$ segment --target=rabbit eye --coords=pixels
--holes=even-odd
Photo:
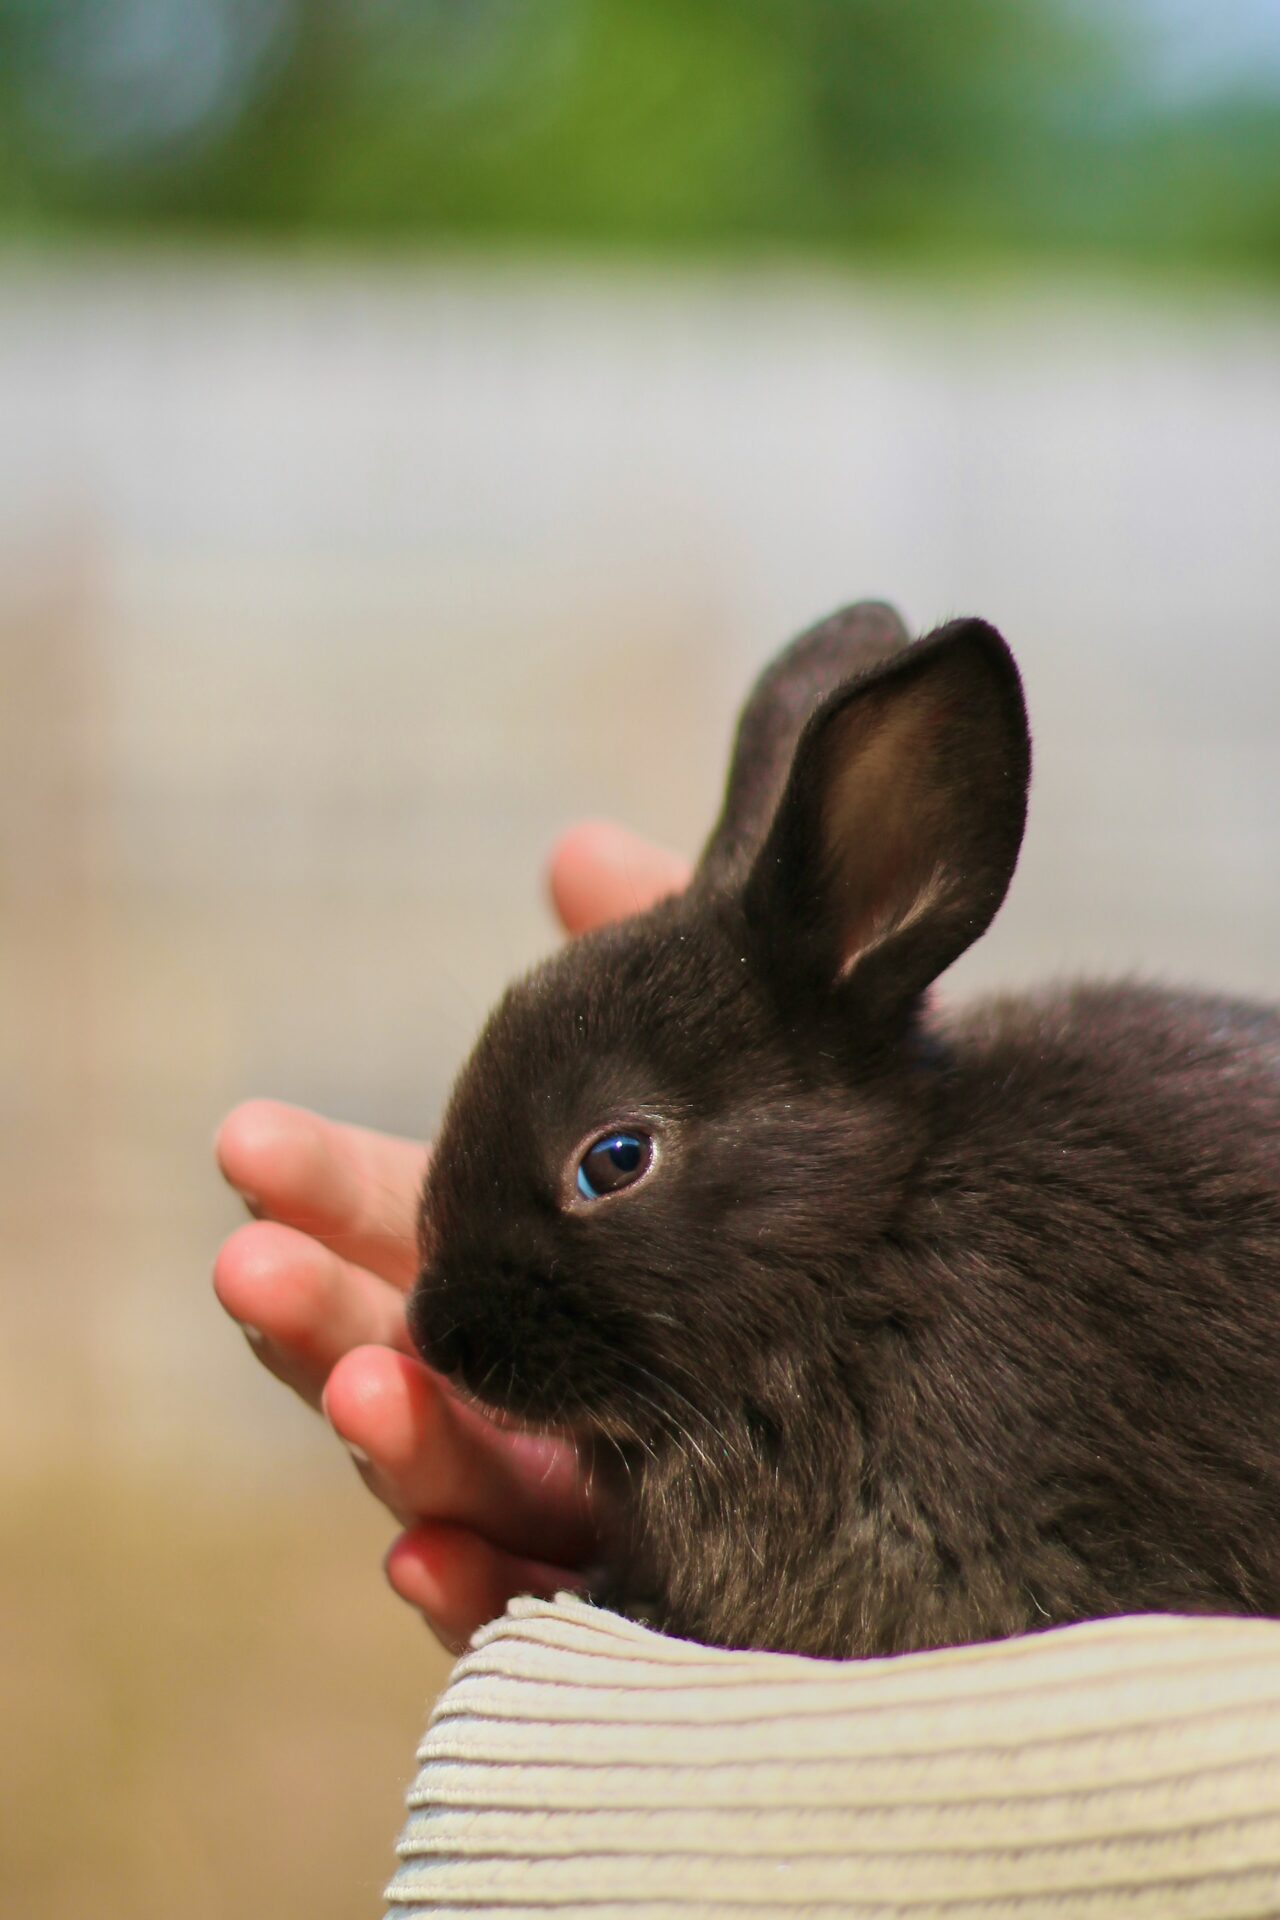
[[[587,1149],[578,1165],[576,1181],[578,1194],[589,1201],[634,1185],[648,1170],[653,1160],[653,1143],[649,1135],[625,1132],[603,1135]]]

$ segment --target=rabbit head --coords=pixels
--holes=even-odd
[[[425,1358],[483,1403],[523,1419],[635,1442],[654,1457],[671,1441],[771,1448],[802,1407],[829,1339],[830,1300],[863,1246],[885,1232],[921,1148],[920,1093],[932,1046],[917,1016],[929,983],[988,926],[1011,879],[1023,828],[1030,753],[1017,673],[1002,639],[979,620],[956,621],[914,645],[886,607],[852,607],[803,636],[762,676],[741,717],[723,811],[686,894],[573,942],[506,993],[456,1084],[439,1134],[423,1204],[424,1270],[410,1302],[410,1327]],[[854,1286],[853,1312],[871,1329],[919,1303]]]

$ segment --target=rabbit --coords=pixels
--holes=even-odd
[[[741,717],[723,810],[686,893],[575,941],[507,991],[451,1093],[422,1199],[422,1270],[409,1299],[410,1330],[425,1360],[493,1414],[577,1441],[606,1511],[597,1599],[673,1634],[711,1644],[847,1657],[940,1647],[1130,1611],[1280,1613],[1280,1012],[1260,1005],[1138,984],[1078,985],[939,1011],[928,998],[933,981],[984,932],[1005,897],[1023,839],[1031,754],[1019,674],[1006,643],[981,619],[956,619],[913,643],[888,607],[853,606],[802,636],[760,679]]]

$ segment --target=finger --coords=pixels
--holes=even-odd
[[[576,1453],[568,1442],[501,1427],[454,1399],[437,1376],[413,1357],[370,1346],[349,1354],[335,1366],[324,1393],[323,1408],[332,1425],[367,1467],[374,1490],[398,1514],[461,1525],[480,1534],[500,1550],[546,1562],[573,1564],[589,1558],[596,1538]]]
[[[344,1258],[403,1289],[410,1285],[419,1265],[416,1245],[418,1200],[428,1156],[423,1145],[328,1120],[305,1110],[266,1100],[252,1100],[237,1107],[222,1124],[214,1147],[221,1172],[256,1214],[309,1233]]]
[[[319,1405],[322,1388],[336,1362],[353,1348],[376,1343],[405,1347],[408,1343],[401,1293],[363,1268],[354,1266],[298,1230],[272,1222],[254,1222],[237,1229],[220,1248],[214,1267],[214,1292],[229,1314],[258,1337],[252,1342],[264,1364],[314,1405]]]
[[[509,1600],[520,1593],[549,1597],[564,1589],[583,1590],[585,1579],[573,1571],[504,1553],[465,1528],[429,1522],[399,1536],[384,1559],[385,1572],[394,1592],[421,1611],[441,1642],[453,1653],[461,1653],[480,1626],[502,1614]]]
[[[682,891],[690,878],[690,865],[678,855],[656,847],[624,829],[607,823],[590,821],[570,829],[557,843],[551,855],[548,878],[553,905],[566,930],[573,935],[633,915],[668,895]]]

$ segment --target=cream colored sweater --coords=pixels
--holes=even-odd
[[[479,1635],[431,1715],[388,1898],[394,1920],[692,1920],[752,1920],[772,1914],[829,1920],[1247,1920],[1280,1915],[1280,1622],[1147,1616],[1089,1624],[989,1645],[852,1663],[716,1650],[672,1640],[563,1595],[555,1604],[523,1599]]]

